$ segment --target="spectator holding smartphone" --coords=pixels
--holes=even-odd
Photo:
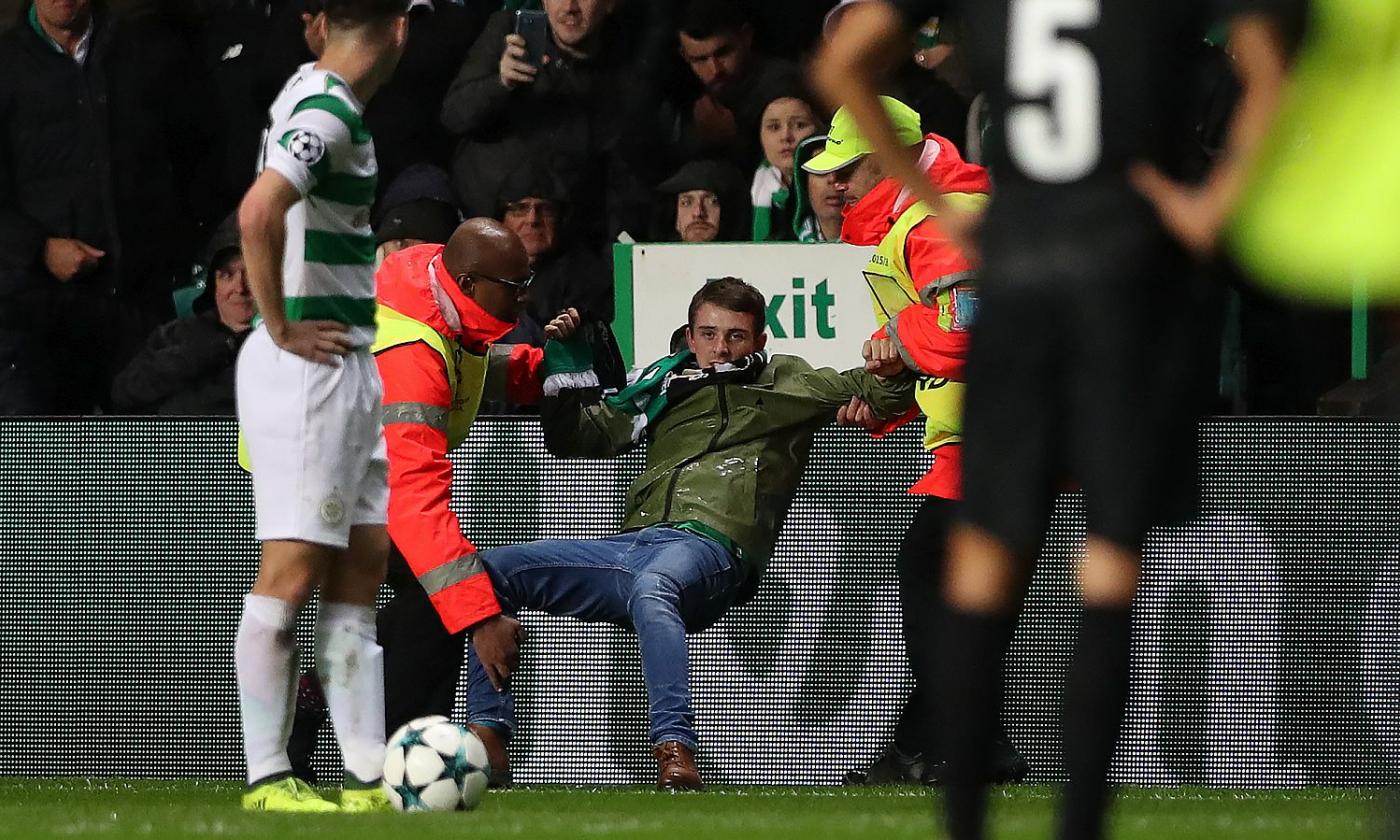
[[[515,32],[517,16],[504,10],[493,14],[447,93],[439,116],[457,142],[453,163],[454,185],[467,215],[493,215],[503,179],[527,160],[548,160],[576,204],[577,218],[587,224],[578,233],[598,246],[629,224],[609,217],[612,206],[646,206],[647,194],[627,196],[625,190],[637,191],[630,158],[623,147],[632,115],[642,111],[646,81],[633,72],[633,53],[610,19],[613,0],[542,0],[548,35],[535,41],[544,45],[541,56],[531,55],[525,36]]]

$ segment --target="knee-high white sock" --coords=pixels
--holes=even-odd
[[[248,779],[250,784],[270,776],[290,773],[291,765],[287,755],[287,745],[293,718],[297,679],[296,652],[293,632],[298,608],[291,603],[272,597],[249,594],[245,598],[245,604],[235,643],[235,659]]]
[[[378,781],[382,774],[385,749],[384,675],[382,650],[376,641],[375,608],[343,603],[322,603],[316,627],[317,664],[335,733],[344,761],[348,783],[369,783]]]

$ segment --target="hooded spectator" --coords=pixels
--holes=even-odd
[[[228,416],[235,414],[234,378],[237,355],[250,330],[255,306],[248,286],[236,220],[231,216],[216,229],[207,246],[205,291],[194,301],[194,315],[169,322],[153,331],[144,347],[114,379],[112,404],[122,412],[188,416],[205,415]]]
[[[406,248],[427,243],[445,244],[462,220],[452,194],[449,176],[441,168],[427,164],[417,164],[405,170],[386,190],[377,212],[374,227],[378,248],[377,257],[379,262],[389,255]]]
[[[733,165],[723,161],[704,160],[688,162],[656,189],[663,196],[657,212],[656,240],[694,243],[714,241],[743,241],[748,224],[748,204],[743,197],[743,177]]]
[[[794,153],[799,143],[825,128],[816,100],[803,89],[783,84],[770,87],[761,98],[766,101],[761,113],[758,129],[763,156],[753,176],[750,193],[753,210],[752,241],[789,241],[793,239],[793,220],[798,208],[794,197]]]
[[[839,242],[845,199],[836,186],[835,173],[815,174],[802,171],[803,164],[824,150],[826,135],[814,135],[799,143],[794,157],[795,177],[793,182],[794,212],[791,228],[794,238],[800,242]]]
[[[564,187],[559,178],[547,167],[527,162],[508,175],[497,195],[497,217],[520,238],[529,257],[534,278],[529,290],[526,313],[537,325],[544,325],[570,307],[576,308],[585,321],[600,320],[611,321],[613,314],[613,293],[610,267],[596,252],[571,235],[574,220]]]

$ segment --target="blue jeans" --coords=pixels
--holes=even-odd
[[[540,541],[483,552],[483,561],[503,610],[509,616],[526,607],[550,614],[611,623],[637,632],[643,674],[649,698],[652,744],[676,740],[694,750],[697,746],[688,675],[687,632],[698,632],[712,626],[735,600],[744,579],[728,550],[713,540],[673,528],[653,527],[601,539]],[[509,690],[495,691],[478,660],[473,646],[469,646],[469,722],[496,726],[509,734],[514,725],[514,703]]]

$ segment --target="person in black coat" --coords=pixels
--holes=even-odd
[[[175,281],[188,274],[197,235],[196,201],[203,184],[196,162],[207,139],[207,125],[196,117],[200,92],[194,60],[171,34],[151,24],[130,24],[87,0],[26,2],[20,20],[0,37],[0,414],[83,414],[106,402],[112,378],[152,327],[169,315]]]
[[[150,336],[144,348],[116,378],[113,388],[113,406],[123,412],[188,416],[230,416],[235,414],[235,370],[238,351],[249,334],[255,306],[248,284],[236,226],[231,219],[220,226],[210,244],[206,288],[194,304],[195,314],[160,326]]]
[[[631,45],[603,2],[583,2],[577,15],[564,0],[546,0],[542,4],[550,20],[549,56],[532,65],[521,37],[513,33],[514,19],[507,10],[491,16],[442,102],[441,123],[457,141],[451,172],[465,216],[493,216],[498,192],[505,178],[526,160],[547,161],[575,203],[576,237],[598,248],[624,230],[639,231],[644,225],[650,189],[644,176],[647,138],[639,119],[656,93],[651,80],[644,77],[646,53]]]
[[[549,168],[526,161],[506,178],[497,196],[496,217],[520,238],[529,257],[534,279],[530,287],[526,313],[535,324],[543,326],[570,307],[577,308],[584,320],[611,321],[614,309],[612,272],[609,264],[595,249],[587,247],[573,235],[574,217],[568,195],[562,183]]]

